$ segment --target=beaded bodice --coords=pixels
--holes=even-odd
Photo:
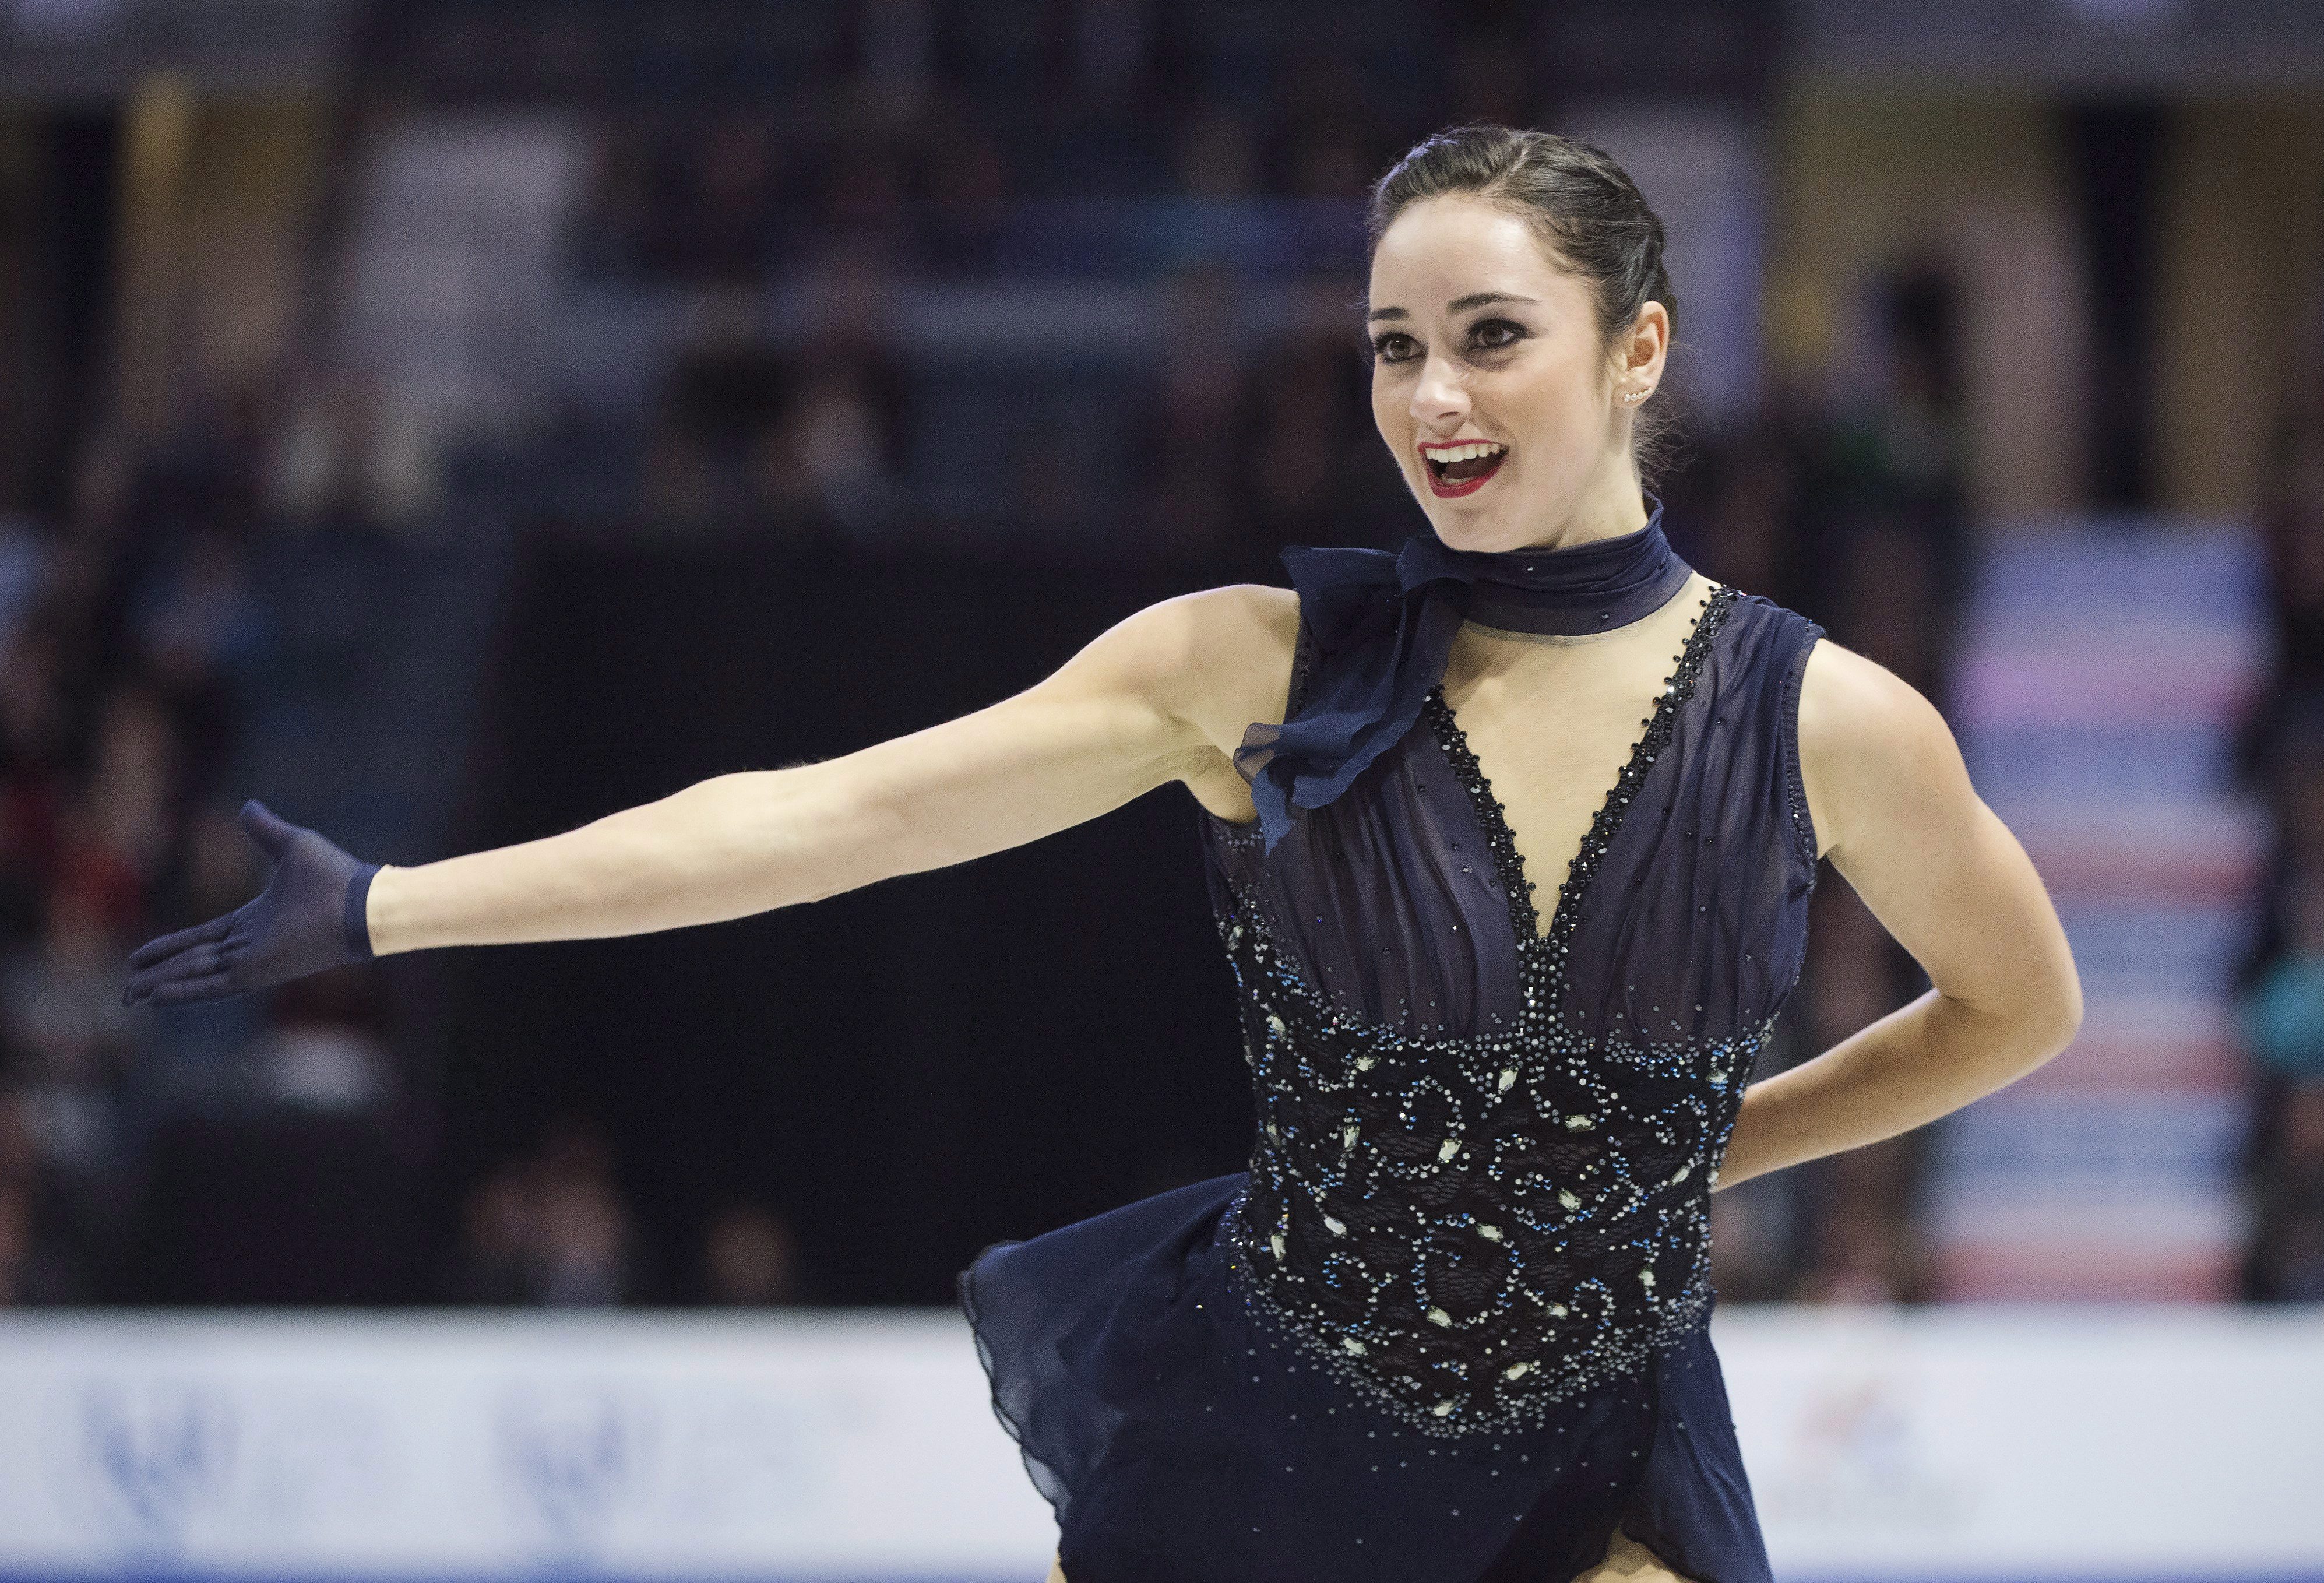
[[[1336,802],[1310,811],[1270,856],[1251,829],[1204,815],[1215,916],[1237,985],[1259,1115],[1247,1184],[1220,1227],[1238,1284],[1323,1365],[1416,1427],[1437,1435],[1503,1430],[1543,1419],[1553,1403],[1625,1373],[1702,1321],[1709,1305],[1709,1196],[1746,1081],[1799,969],[1815,862],[1794,740],[1799,669],[1820,628],[1764,599],[1719,585],[1702,606],[1626,765],[1575,856],[1545,932],[1507,819],[1440,689],[1428,695],[1420,723]]]

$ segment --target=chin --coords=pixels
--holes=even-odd
[[[1463,551],[1493,551],[1514,547],[1510,535],[1497,520],[1498,514],[1486,511],[1462,512],[1445,508],[1442,503],[1430,502],[1423,510],[1436,535],[1447,547]]]
[[[1449,548],[1474,551],[1490,551],[1504,548],[1495,535],[1480,532],[1474,523],[1465,527],[1458,523],[1437,520],[1433,524],[1438,538]]]

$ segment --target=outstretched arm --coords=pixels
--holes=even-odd
[[[369,953],[635,934],[737,918],[1001,851],[1097,817],[1167,782],[1217,769],[1252,720],[1281,718],[1296,616],[1291,590],[1239,584],[1162,601],[1117,624],[1035,687],[964,717],[824,762],[717,776],[563,834],[411,867],[382,867],[372,876],[360,912]],[[154,941],[131,959],[151,993],[176,970],[198,966],[206,991],[226,995],[262,985],[235,980],[226,961],[229,919]],[[337,850],[318,838],[317,858]]]
[[[1800,692],[1799,744],[1811,816],[1834,865],[1877,918],[1927,972],[1933,988],[1812,1059],[1748,1087],[1717,1175],[1719,1186],[1895,1135],[1950,1113],[2034,1069],[2067,1046],[2082,1021],[2082,994],[2065,934],[2040,877],[2018,840],[1975,792],[1952,734],[1933,705],[1890,671],[1824,638],[1809,655]]]

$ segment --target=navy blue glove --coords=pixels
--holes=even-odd
[[[362,863],[312,829],[287,824],[254,799],[239,810],[242,827],[276,865],[263,893],[229,914],[148,941],[127,958],[132,976],[124,993],[124,1005],[147,1001],[160,1006],[215,999],[260,989],[333,967],[373,958],[364,911],[368,889],[381,865]]]

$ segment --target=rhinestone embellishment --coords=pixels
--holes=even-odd
[[[1429,693],[1423,714],[1484,830],[1517,941],[1521,1001],[1515,1026],[1471,1036],[1407,1035],[1343,1012],[1305,977],[1248,886],[1231,885],[1218,921],[1244,1012],[1259,1125],[1247,1181],[1220,1226],[1231,1282],[1319,1365],[1422,1433],[1454,1437],[1543,1423],[1558,1402],[1637,1369],[1703,1321],[1709,1309],[1709,1196],[1743,1086],[1773,1022],[1762,1021],[1725,1040],[1650,1039],[1642,1027],[1582,1032],[1563,1016],[1567,961],[1591,880],[1674,728],[1737,592],[1715,584],[1629,757],[1572,860],[1545,933],[1504,813],[1439,688]]]

